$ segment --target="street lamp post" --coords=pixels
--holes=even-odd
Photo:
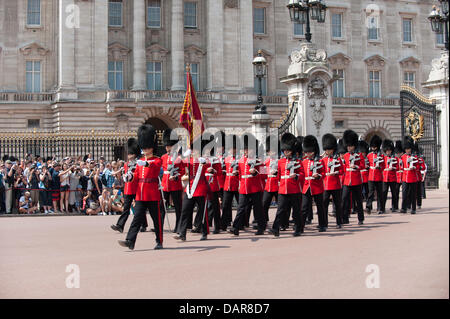
[[[252,63],[253,63],[255,71],[255,74],[258,79],[259,83],[258,96],[257,100],[258,104],[256,105],[255,110],[252,114],[267,114],[266,107],[263,103],[262,92],[262,78],[266,77],[267,61],[262,54],[262,50],[258,50],[258,54],[257,55],[254,59]]]
[[[291,21],[296,22],[302,24],[306,24],[306,30],[305,37],[307,42],[311,43],[312,35],[310,31],[310,20],[315,20],[319,23],[325,23],[326,11],[327,6],[320,0],[289,0],[287,7],[289,10]]]
[[[439,0],[440,8],[436,8],[436,6],[434,6],[428,18],[431,24],[432,31],[438,34],[443,33],[445,45],[445,49],[449,52],[449,25],[448,27],[449,21],[449,0]]]

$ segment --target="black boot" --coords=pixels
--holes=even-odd
[[[124,240],[119,240],[118,242],[120,246],[127,247],[131,250],[135,249],[134,248],[134,243],[128,240],[122,241]]]
[[[118,232],[123,233],[123,228],[117,225],[111,225],[111,229],[113,229],[115,231],[120,231]]]

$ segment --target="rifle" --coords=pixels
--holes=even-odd
[[[168,170],[170,178],[171,177],[176,177],[180,175],[178,171],[179,171],[179,167],[176,167],[175,164],[171,163],[173,164],[168,164],[167,170]]]
[[[393,165],[396,164],[397,164],[397,158],[396,160],[395,156],[392,156],[388,158],[388,167],[391,171],[393,169]]]
[[[410,156],[409,158],[408,156],[407,162],[409,165],[409,170],[415,169],[414,164],[417,163],[418,163],[418,161],[416,157],[417,156]]]
[[[376,157],[374,159],[375,168],[380,168],[379,164],[380,166],[380,164],[383,160],[382,156],[381,158],[381,154],[379,151],[376,155]]]
[[[312,175],[316,174],[318,170],[319,169],[323,167],[322,163],[321,162],[316,160],[315,158],[313,164],[310,168],[310,171],[312,168]]]
[[[360,160],[359,155],[360,154],[354,153],[350,155],[349,159],[350,163],[350,168],[353,165],[355,165],[355,162],[358,160]]]
[[[295,165],[298,164],[294,161],[289,162],[286,166],[286,169],[289,169],[290,171],[290,175],[291,175],[295,173],[294,171],[297,169],[301,167],[301,165]]]
[[[334,175],[335,171],[335,169],[341,166],[339,163],[338,159],[337,161],[337,156],[334,156],[332,160],[328,162],[328,167],[330,168],[329,175]]]
[[[270,167],[270,175],[277,175],[278,171],[277,173],[278,167],[278,159],[273,159],[275,160],[270,160],[269,169]],[[274,172],[273,174],[271,173]]]

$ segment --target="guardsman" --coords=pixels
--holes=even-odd
[[[179,233],[173,238],[185,241],[188,222],[192,217],[195,205],[197,205],[200,218],[200,226],[202,234],[201,240],[206,240],[209,232],[209,223],[207,211],[207,205],[206,201],[209,190],[208,182],[205,173],[212,173],[212,169],[208,164],[206,158],[201,157],[202,151],[208,142],[199,137],[193,142],[192,154],[186,158],[186,167],[185,174],[182,178],[182,181],[187,183],[182,202],[182,209]]]
[[[181,213],[182,203],[182,187],[181,178],[185,173],[185,165],[181,157],[178,153],[178,151],[173,148],[178,141],[175,137],[171,139],[172,129],[166,129],[163,133],[163,143],[167,153],[161,157],[163,170],[162,184],[165,203],[169,203],[170,198],[171,198],[175,208],[176,218],[176,223],[173,232],[178,234],[179,230]]]
[[[401,140],[397,140],[395,143],[394,152],[399,164],[397,174],[397,192],[398,196],[397,197],[397,202],[395,206],[392,207],[396,207],[398,210],[399,205],[398,204],[400,193],[400,189],[402,185],[403,168],[403,164],[401,160],[401,158],[404,153],[404,152]]]
[[[363,201],[367,201],[369,191],[368,188],[369,166],[369,162],[367,156],[369,152],[369,144],[363,140],[359,140],[358,142],[357,151],[364,160],[365,166],[365,168],[361,170],[362,183],[361,190]],[[355,204],[355,200],[353,200],[354,205]]]
[[[210,224],[214,224],[214,229],[213,234],[217,234],[220,233],[221,222],[220,219],[220,205],[219,200],[220,192],[219,175],[222,175],[222,166],[220,161],[218,157],[213,156],[215,151],[217,151],[215,146],[210,150],[209,154],[204,153],[205,157],[208,155],[207,159],[207,167],[211,169],[205,175],[208,183],[209,189],[207,201],[208,221],[209,219]],[[216,145],[216,140],[214,137],[214,144]]]
[[[266,152],[267,154],[265,162],[265,171],[266,175],[265,186],[263,196],[263,211],[264,217],[268,223],[269,219],[269,209],[272,202],[273,198],[278,201],[278,189],[279,185],[278,168],[278,154],[277,149],[275,149],[274,145],[271,145],[270,136],[267,136],[266,141]]]
[[[382,143],[382,139],[378,135],[374,135],[370,141],[370,146],[371,152],[367,156],[369,168],[368,185],[368,193],[366,207],[366,212],[370,215],[372,208],[372,204],[374,199],[375,191],[377,196],[377,206],[378,214],[382,214],[382,186],[383,180],[384,162],[384,158],[381,152],[380,148]]]
[[[392,198],[392,206],[391,211],[394,212],[398,210],[398,198],[397,177],[397,173],[399,166],[399,159],[395,156],[394,151],[394,145],[393,141],[387,139],[383,141],[382,148],[385,154],[384,159],[383,182],[383,193],[382,200],[381,213],[385,213],[385,209],[389,187],[391,192]]]
[[[138,142],[139,146],[143,151],[144,155],[137,163],[132,182],[136,184],[135,214],[125,241],[119,241],[119,244],[132,250],[134,247],[139,230],[144,224],[146,211],[149,210],[154,226],[157,244],[154,249],[163,249],[163,217],[161,213],[160,203],[161,199],[161,193],[159,181],[159,176],[162,165],[161,159],[153,154],[158,144],[158,138],[155,129],[150,125],[146,124],[140,126],[138,130]]]
[[[238,237],[240,228],[244,224],[249,204],[253,204],[254,216],[257,222],[257,231],[254,235],[263,235],[266,227],[266,221],[263,215],[262,206],[263,183],[261,179],[259,170],[263,164],[256,158],[258,145],[258,142],[252,134],[244,134],[242,138],[243,143],[243,155],[238,164],[239,182],[239,202],[236,216],[233,223],[233,227],[228,231]]]
[[[138,157],[140,159],[141,151],[137,142],[136,138],[129,138],[127,142],[128,150],[128,160],[125,164],[123,170],[123,179],[125,183],[124,188],[124,202],[123,211],[118,220],[116,225],[111,225],[111,228],[116,231],[123,232],[127,219],[130,214],[130,210],[133,202],[135,200],[137,184],[131,182],[134,174]],[[145,219],[141,228],[141,231],[145,231],[148,226],[146,215],[144,215]]]
[[[219,131],[218,134],[215,139],[216,141],[216,156],[221,164],[221,168],[220,172],[217,172],[217,176],[219,184],[219,199],[220,207],[222,206],[223,200],[223,193],[225,181],[226,174],[225,157],[225,142],[226,142],[225,138],[225,134],[223,131]]]
[[[302,218],[306,221],[307,214],[309,209],[312,209],[312,200],[314,199],[316,205],[319,222],[319,232],[325,232],[328,226],[323,205],[323,194],[324,190],[323,179],[325,175],[325,169],[323,161],[320,158],[320,150],[316,137],[309,135],[304,137],[303,143],[302,147],[306,157],[302,162],[305,182],[302,191]]]
[[[344,146],[347,148],[347,152],[344,156],[344,161],[345,174],[343,190],[343,224],[349,224],[349,219],[351,203],[351,199],[353,198],[355,202],[355,208],[358,215],[358,224],[362,226],[364,219],[364,215],[362,203],[362,196],[361,189],[362,181],[361,170],[365,170],[365,158],[359,153],[355,151],[358,144],[358,136],[353,130],[346,130],[343,135]]]
[[[417,156],[418,160],[418,164],[417,179],[418,179],[417,186],[417,208],[421,210],[423,196],[425,187],[424,182],[425,177],[427,168],[425,161],[423,157],[423,153],[417,142],[415,142],[414,147],[414,154]]]
[[[342,228],[343,217],[342,210],[342,188],[341,177],[344,173],[344,165],[341,160],[337,151],[338,144],[335,136],[331,134],[325,134],[322,138],[322,145],[325,152],[324,156],[322,160],[325,168],[324,187],[324,209],[326,218],[328,218],[328,207],[331,196],[335,208],[335,212],[337,228]]]
[[[401,156],[401,161],[403,165],[402,186],[402,202],[401,213],[407,213],[408,207],[411,207],[411,214],[416,214],[416,198],[418,175],[419,166],[419,162],[417,156],[413,155],[412,151],[414,147],[414,140],[410,136],[406,136],[403,141],[403,146],[405,153]]]

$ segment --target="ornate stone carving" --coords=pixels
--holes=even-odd
[[[322,101],[313,101],[310,105],[310,106],[313,110],[312,111],[312,118],[314,122],[315,126],[317,130],[317,135],[320,136],[320,128],[325,115],[324,114],[326,106],[326,104]]]
[[[131,50],[123,45],[117,42],[114,42],[108,46],[108,56],[113,60],[122,60],[126,59],[127,56]]]
[[[404,59],[399,62],[403,69],[418,69],[420,65],[420,61],[414,57],[411,56]]]
[[[443,51],[440,58],[436,58],[432,60],[432,69],[429,75],[427,82],[432,81],[448,81],[448,71],[449,73],[448,62],[449,56],[448,51]]]
[[[342,53],[337,53],[332,56],[328,57],[328,60],[334,69],[342,69],[349,65],[351,61],[351,58],[348,56]]]
[[[47,55],[50,51],[50,50],[43,47],[39,44],[37,42],[33,42],[20,48],[19,50],[22,54],[26,56],[35,55],[43,56]]]
[[[324,49],[317,49],[309,45],[305,44],[304,44],[299,51],[294,51],[292,52],[290,57],[291,63],[310,62],[326,62],[327,58],[327,55]]]
[[[227,8],[239,8],[239,0],[224,0],[224,7]]]
[[[108,105],[107,103],[106,108],[107,113],[113,113],[115,111],[115,107],[109,104]]]
[[[364,60],[369,68],[380,68],[384,67],[385,63],[386,63],[386,59],[381,56],[377,54],[376,54],[369,57]]]
[[[149,59],[153,61],[159,61],[164,60],[166,56],[169,52],[167,49],[158,44],[154,44],[146,48],[146,55],[147,59]]]
[[[196,63],[200,62],[200,61],[206,53],[207,52],[198,47],[194,45],[191,45],[184,49],[185,61],[187,62]]]
[[[328,94],[328,91],[326,85],[323,80],[319,78],[314,78],[308,85],[308,98],[313,99],[323,99],[327,98]]]

